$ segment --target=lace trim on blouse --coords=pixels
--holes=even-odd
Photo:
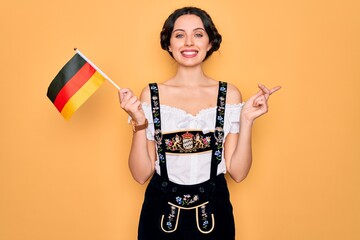
[[[216,110],[216,106],[200,110],[196,115],[192,115],[184,110],[179,108],[166,105],[161,105],[160,107],[162,123],[162,128],[163,132],[172,132],[182,130],[202,130],[204,134],[214,130],[215,122]],[[244,103],[237,104],[226,104],[225,117],[224,130],[225,136],[229,133],[238,133],[240,124],[240,114]],[[145,115],[149,122],[149,126],[147,129],[147,136],[148,140],[154,140],[154,127],[151,109],[151,105],[147,103],[142,103],[142,107],[144,111]]]

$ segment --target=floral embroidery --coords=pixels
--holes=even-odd
[[[225,114],[226,97],[227,87],[226,89],[227,83],[223,82],[220,82],[219,94],[217,112],[217,118],[216,116],[217,121],[215,130],[214,135],[215,140],[216,140],[215,144],[215,148],[217,148],[213,150],[215,151],[214,156],[216,159],[218,163],[222,160],[222,153],[224,137],[224,133],[223,129]]]
[[[191,196],[190,194],[186,194],[184,195],[183,196],[183,197],[178,196],[175,198],[177,203],[181,205],[182,206],[187,206],[196,202],[199,200],[199,196],[197,195]]]
[[[221,152],[221,151],[218,150],[215,152],[215,156],[220,156]]]
[[[166,223],[166,227],[170,230],[174,228],[174,226],[173,226],[176,214],[177,208],[173,206],[171,206],[170,212],[168,216],[167,222]]]
[[[162,163],[165,159],[164,156],[161,154],[159,154],[159,159]]]
[[[202,224],[203,229],[207,229],[207,228],[209,224],[208,218],[208,214],[206,212],[206,206],[204,205],[202,206],[201,207],[201,220],[203,221]]]
[[[150,84],[151,93],[151,97],[152,101],[151,100],[152,108],[152,112],[154,125],[155,131],[155,135],[154,137],[157,144],[159,161],[163,164],[165,164],[166,160],[164,151],[162,143],[161,121],[160,114],[160,104],[158,96],[158,88],[156,84]]]

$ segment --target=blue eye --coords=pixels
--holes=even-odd
[[[182,38],[183,36],[183,34],[177,34],[176,33],[175,38]]]

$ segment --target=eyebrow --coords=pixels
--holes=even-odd
[[[192,31],[195,31],[200,30],[205,31],[205,29],[200,27],[198,28],[196,28]],[[185,33],[185,30],[183,29],[177,29],[173,30],[173,32],[180,31],[184,31]]]

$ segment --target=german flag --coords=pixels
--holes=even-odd
[[[74,112],[97,90],[106,79],[87,61],[80,55],[77,52],[63,67],[50,84],[48,88],[47,96],[66,120],[70,119]]]

